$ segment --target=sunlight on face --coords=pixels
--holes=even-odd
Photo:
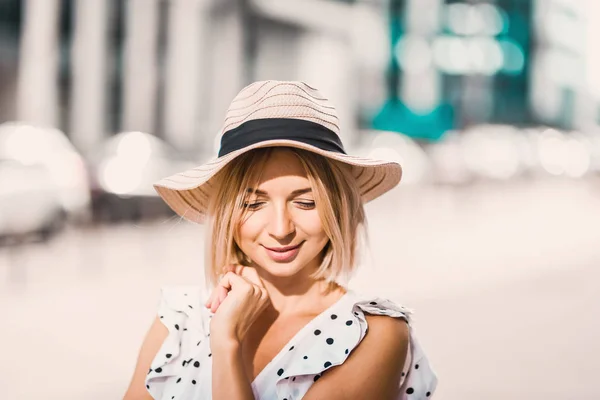
[[[321,253],[329,239],[324,231],[315,203],[310,184],[302,165],[294,154],[284,149],[276,149],[268,160],[257,188],[247,188],[256,190],[245,206],[248,208],[248,215],[240,225],[238,241],[238,246],[253,262],[265,272],[275,277],[293,276],[302,271],[310,273],[317,269],[321,261]]]

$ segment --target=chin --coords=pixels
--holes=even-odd
[[[265,260],[258,260],[255,262],[259,268],[263,270],[272,276],[284,278],[285,277],[291,277],[296,275],[305,268],[308,263],[304,260],[300,260],[296,259],[294,261],[286,263],[282,263],[276,262],[270,259]]]

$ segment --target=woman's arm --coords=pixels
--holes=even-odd
[[[302,399],[306,400],[328,399],[333,400],[393,400],[398,397],[399,385],[404,362],[407,355],[410,335],[408,326],[405,320],[382,316],[367,315],[368,331],[365,337],[344,363],[325,372],[320,380],[314,383]]]
[[[213,400],[254,400],[253,392],[248,378],[244,370],[241,349],[243,339],[254,322],[267,306],[270,300],[264,285],[253,268],[241,266],[236,266],[226,273],[219,282],[217,287],[205,305],[215,312],[210,324],[211,342],[211,347],[213,354],[212,377],[212,388]]]
[[[226,343],[220,344],[213,348],[212,363],[212,384],[213,398],[216,400],[222,399],[233,400],[254,400],[254,397],[250,382],[244,370],[240,344],[234,340],[227,344]]]
[[[145,378],[154,358],[168,335],[168,331],[157,316],[147,334],[142,345],[139,353],[137,362],[132,379],[123,400],[154,400],[148,392],[145,386]]]

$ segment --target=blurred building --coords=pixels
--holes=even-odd
[[[390,59],[388,101],[375,120],[375,125],[383,129],[398,130],[419,138],[436,139],[447,130],[482,123],[507,123],[521,126],[543,124],[568,129],[597,123],[598,100],[591,96],[585,72],[589,67],[586,56],[586,27],[596,19],[598,7],[590,2],[551,0],[528,1],[524,0],[469,1],[457,0],[390,0],[390,32],[392,48]]]
[[[357,142],[356,127],[400,131],[416,138],[437,140],[445,131],[480,123],[543,124],[569,129],[598,123],[598,97],[590,89],[590,47],[585,44],[598,7],[585,2],[562,0],[497,0],[493,1],[427,0],[381,0],[375,1],[293,0],[0,0],[0,122],[15,119],[62,128],[81,151],[88,152],[106,137],[120,131],[139,130],[161,136],[181,151],[196,154],[213,152],[213,141],[228,103],[242,86],[259,79],[300,79],[317,86],[337,104],[347,143]]]
[[[204,152],[212,150],[214,137],[220,127],[221,119],[230,100],[243,86],[256,79],[300,79],[312,83],[337,103],[346,132],[353,132],[355,124],[355,85],[347,84],[354,78],[351,32],[355,15],[353,7],[342,2],[307,1],[303,3],[264,1],[159,0],[99,1],[72,0],[2,0],[3,7],[12,11],[5,17],[12,25],[10,40],[12,72],[18,85],[3,92],[3,98],[15,101],[15,109],[3,108],[2,120],[17,119],[40,124],[61,127],[84,152],[92,149],[107,135],[120,131],[139,130],[162,136],[182,151]]]
[[[20,2],[12,1],[0,0],[0,121],[7,121],[15,118],[16,114],[16,79],[18,68],[18,56],[20,24],[22,8]]]
[[[565,128],[585,129],[598,122],[597,98],[593,98],[589,70],[595,67],[589,61],[598,57],[599,51],[588,46],[588,42],[594,42],[593,35],[588,34],[589,27],[596,24],[600,5],[594,2],[555,0],[538,1],[534,16],[535,20],[534,28],[537,45],[533,50],[534,54],[531,70],[531,97],[532,111],[539,120],[549,125]],[[598,75],[598,69],[593,73]]]

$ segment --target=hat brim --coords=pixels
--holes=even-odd
[[[157,192],[170,208],[183,218],[194,223],[201,223],[205,221],[211,191],[214,185],[211,180],[220,170],[240,155],[256,148],[275,147],[289,147],[303,149],[352,166],[352,173],[357,182],[363,202],[368,202],[380,196],[396,186],[402,178],[402,166],[397,162],[358,157],[335,152],[327,151],[311,145],[292,140],[278,140],[263,141],[232,152],[224,156],[215,158],[198,167],[161,179],[153,185]]]

